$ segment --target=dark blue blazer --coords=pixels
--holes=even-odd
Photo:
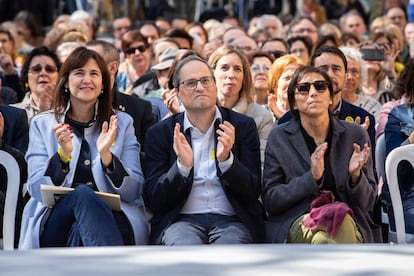
[[[4,131],[2,141],[11,147],[16,149],[25,154],[27,150],[29,139],[29,128],[27,116],[26,111],[22,109],[6,105],[0,105],[0,111],[4,118]]]
[[[338,115],[338,119],[353,122],[355,121],[356,117],[360,117],[362,122],[364,121],[366,116],[369,116],[370,124],[368,129],[368,133],[370,138],[372,152],[374,155],[375,149],[375,117],[370,113],[362,108],[349,103],[342,99],[342,103],[341,108]],[[278,120],[278,124],[281,124],[290,120],[292,112],[288,111]]]
[[[176,161],[177,157],[173,149],[173,138],[174,128],[177,122],[181,124],[181,131],[183,132],[184,113],[178,113],[156,124],[148,130],[146,139],[145,150],[146,183],[145,188],[145,198],[147,206],[154,213],[151,222],[151,242],[158,244],[162,233],[174,221],[184,205],[192,189],[193,177],[193,169],[188,178],[183,177],[179,172]],[[217,175],[228,198],[233,208],[252,235],[255,242],[263,241],[264,233],[264,227],[263,223],[264,215],[263,207],[258,199],[261,191],[261,177],[260,144],[257,128],[253,119],[242,114],[224,108],[220,108],[222,119],[231,123],[235,128],[235,142],[232,150],[234,161],[229,170],[223,173],[219,169],[216,160]],[[186,132],[187,140],[191,143],[191,136]]]
[[[140,150],[143,151],[143,146],[145,142],[145,136],[146,132],[155,122],[154,116],[153,116],[151,103],[136,96],[124,94],[118,91],[118,90],[115,86],[113,93],[114,93],[113,102],[113,107],[117,110],[123,111],[129,114],[133,119],[133,123],[135,130],[135,134],[139,143],[141,147]]]

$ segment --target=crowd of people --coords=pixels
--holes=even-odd
[[[19,196],[17,246],[21,248],[158,244],[167,245],[273,243],[380,243],[388,238],[381,230],[381,208],[389,213],[391,230],[395,227],[386,180],[377,173],[375,159],[376,140],[385,139],[384,153],[402,145],[414,143],[414,123],[413,118],[414,22],[408,22],[406,1],[386,1],[381,14],[371,20],[358,1],[315,1],[297,1],[293,18],[269,13],[253,16],[245,26],[232,16],[195,22],[183,18],[169,19],[161,17],[151,21],[134,22],[126,16],[112,20],[112,37],[98,37],[94,29],[94,18],[84,10],[58,16],[44,37],[38,32],[33,15],[28,11],[21,11],[14,20],[0,23],[0,65],[1,73],[0,116],[0,149],[11,153],[19,162],[27,192]],[[407,232],[414,233],[413,180],[414,168],[408,163],[402,163],[398,170]],[[51,206],[44,205],[41,185],[69,187],[75,190]],[[121,210],[114,210],[98,196],[97,191],[120,195]],[[0,169],[0,203],[4,204],[5,184],[8,172]]]

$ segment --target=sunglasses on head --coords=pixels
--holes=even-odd
[[[143,45],[136,47],[134,47],[126,49],[125,54],[135,54],[137,50],[142,53],[146,51],[147,50],[147,46]]]
[[[312,83],[306,82],[298,84],[296,86],[297,89],[300,94],[308,94],[312,85],[313,85],[317,92],[321,93],[325,92],[328,87],[329,84],[328,81],[316,81]]]

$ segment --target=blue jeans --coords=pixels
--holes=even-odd
[[[186,245],[209,244],[243,244],[252,242],[252,238],[250,232],[237,216],[228,216],[216,214],[182,214],[177,217],[176,221],[167,228],[162,235],[161,242],[164,245]]]
[[[43,233],[41,234],[40,243],[41,247],[58,247],[97,246],[109,246],[124,245],[123,238],[119,227],[110,207],[97,196],[92,189],[85,185],[78,185],[75,190],[57,202],[45,223]]]

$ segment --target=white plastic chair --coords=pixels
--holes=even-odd
[[[396,231],[394,232],[390,230],[389,233],[389,240],[400,244],[403,243],[414,243],[414,234],[405,234],[405,223],[402,204],[401,196],[398,182],[397,173],[397,169],[398,165],[402,160],[406,160],[410,162],[414,166],[414,144],[397,147],[388,154],[385,164],[385,169],[391,200],[394,213],[394,216]]]
[[[12,155],[5,151],[0,150],[0,164],[6,169],[7,173],[7,189],[5,197],[5,204],[3,218],[3,250],[14,250],[15,228],[15,222],[17,205],[20,183],[20,169],[18,164],[16,160]]]
[[[385,139],[385,135],[381,135],[377,140],[376,142],[375,153],[375,163],[378,179],[382,178],[383,183],[386,182],[385,168],[386,152]],[[382,214],[381,216],[383,225],[384,224],[389,224],[388,217],[387,213],[381,208]]]

